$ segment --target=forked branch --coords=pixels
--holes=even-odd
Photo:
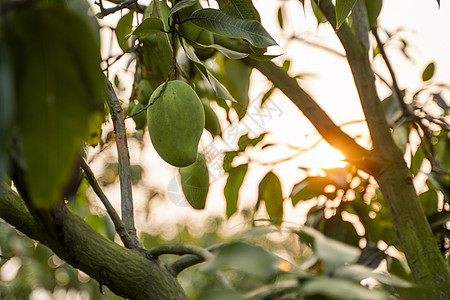
[[[105,207],[115,227],[116,231],[121,239],[125,247],[132,249],[138,247],[134,240],[131,238],[126,230],[124,225],[121,220],[119,216],[98,183],[96,179],[94,174],[84,159],[81,159],[80,162],[86,178],[96,194],[99,198]]]
[[[122,220],[129,235],[140,245],[141,243],[137,237],[134,222],[131,176],[130,160],[127,141],[125,124],[123,115],[123,111],[113,87],[111,83],[106,78],[106,99],[110,112],[113,123],[118,155],[118,166],[121,194],[121,202]]]

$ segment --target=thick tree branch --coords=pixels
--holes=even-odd
[[[40,229],[40,225],[30,213],[21,197],[8,186],[2,182],[0,186],[0,217],[10,224],[30,237],[41,242],[53,250],[57,255],[68,263],[86,273],[100,283],[107,286],[116,294],[128,299],[151,299],[155,300],[166,299],[188,299],[181,287],[173,276],[161,265],[157,261],[147,259],[144,255],[123,247],[106,238],[91,228],[86,222],[62,205],[56,210],[49,212],[48,218],[53,218],[53,223],[46,226],[52,226],[52,230],[58,230],[59,234],[57,239],[52,238]]]
[[[134,222],[134,220],[131,177],[130,160],[126,135],[126,131],[122,108],[111,83],[106,78],[106,100],[108,104],[114,127],[115,136],[118,155],[118,165],[121,193],[121,202],[122,220],[126,228],[128,233],[136,243],[141,244],[137,237]]]
[[[126,247],[131,249],[140,247],[135,243],[133,239],[129,236],[119,216],[110,202],[99,185],[92,171],[89,166],[83,158],[81,158],[80,162],[86,178],[96,194],[102,202],[106,208],[107,212],[111,219],[119,236]]]
[[[375,86],[374,76],[366,49],[357,39],[348,25],[344,23],[337,32],[339,38],[346,52],[349,65],[356,85],[373,143],[373,158],[380,167],[375,173],[371,173],[377,180],[389,210],[393,226],[416,282],[426,289],[422,296],[426,299],[446,299],[450,297],[450,271],[437,246],[431,229],[418,199],[411,177],[411,173],[404,160],[402,152],[395,144],[385,117]],[[333,27],[335,23],[335,8],[330,0],[314,0]]]
[[[258,61],[246,58],[246,62],[258,70],[263,74],[293,102],[297,106],[316,128],[326,141],[333,147],[342,152],[349,162],[353,163],[359,168],[366,171],[372,171],[373,167],[368,159],[370,156],[370,151],[357,144],[355,140],[342,131],[330,118],[325,112],[299,85],[295,79],[291,77],[281,68],[269,61]]]
[[[376,89],[374,77],[374,72],[372,71],[366,48],[356,37],[347,23],[343,23],[337,32],[337,34],[346,52],[347,59],[351,70],[367,122],[373,144],[373,147],[377,154],[387,160],[397,157],[403,160],[401,152],[396,146],[391,135]],[[330,0],[319,1],[315,0],[318,4],[323,13],[335,30],[336,19],[334,6]],[[396,152],[396,155],[391,155]]]

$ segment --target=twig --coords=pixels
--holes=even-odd
[[[219,248],[226,244],[225,242],[224,244],[214,245],[213,247],[205,249],[200,247],[187,245],[164,245],[153,248],[147,251],[147,255],[153,257],[157,257],[161,255],[168,254],[182,255],[191,254],[183,259],[183,258],[167,266],[168,271],[175,277],[183,270],[190,266],[209,260],[213,258],[213,256],[210,252]],[[219,270],[215,275],[223,287],[228,289],[232,289],[232,286],[228,279],[222,274]]]
[[[134,224],[134,219],[131,180],[131,175],[130,160],[127,142],[125,125],[122,108],[116,95],[112,85],[106,78],[106,99],[110,112],[113,123],[118,155],[118,168],[120,181],[121,195],[121,202],[122,220],[128,233],[135,242],[141,244],[136,234],[136,230]]]
[[[154,257],[156,257],[167,254],[182,255],[190,254],[195,255],[205,260],[210,259],[214,256],[205,249],[200,247],[189,245],[161,245],[148,250],[147,251],[148,254]]]
[[[404,114],[407,118],[411,115],[411,113],[403,99],[403,94],[399,88],[395,73],[390,62],[384,49],[384,46],[380,39],[376,28],[371,31],[374,36],[378,45],[380,53],[387,67],[389,72],[392,79],[392,83],[393,91],[401,107]]]
[[[137,0],[126,0],[117,4],[116,6],[109,8],[104,8],[101,0],[99,2],[95,2],[100,8],[100,12],[96,14],[96,17],[100,19],[101,19],[110,14],[112,14],[118,11],[129,7],[137,4]]]
[[[309,38],[305,38],[298,36],[294,35],[289,38],[289,42],[291,40],[295,40],[303,43],[307,45],[315,47],[322,50],[326,51],[339,57],[344,58],[347,56],[336,50],[326,46],[317,42],[311,42]]]
[[[278,299],[287,294],[295,292],[299,293],[299,284],[298,280],[287,280],[281,282],[261,287],[246,293],[245,298],[250,300],[263,299]]]
[[[203,262],[207,260],[202,257],[195,255],[189,255],[184,257],[183,257],[178,260],[167,266],[167,268],[169,271],[173,276],[177,276],[180,272],[187,268],[192,266]],[[214,252],[223,247],[227,245],[229,245],[229,243],[222,243],[220,244],[216,244],[205,249],[209,252]]]
[[[86,178],[96,194],[99,198],[105,207],[109,216],[114,224],[116,231],[121,239],[125,247],[132,249],[137,247],[136,243],[131,239],[126,230],[119,216],[99,185],[96,179],[94,174],[84,159],[80,159],[80,163],[83,170]]]
[[[146,6],[144,5],[138,4],[136,0],[135,3],[136,1],[135,6],[135,7],[137,11],[137,12],[141,13],[145,13],[144,12],[146,8]],[[123,2],[123,0],[104,0],[115,4],[119,4]]]

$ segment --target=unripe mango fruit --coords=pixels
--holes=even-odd
[[[205,129],[209,131],[212,135],[213,137],[217,135],[221,136],[222,134],[221,127],[217,116],[211,107],[209,103],[209,100],[202,100],[203,107],[205,112]]]
[[[162,159],[173,166],[180,167],[184,167],[190,165],[196,161],[197,157],[198,145],[205,123],[205,117],[203,107],[201,101],[193,89],[185,82],[178,80],[168,82],[166,88],[156,100],[155,99],[160,93],[164,86],[163,84],[156,88],[149,100],[152,104],[147,111],[147,122],[150,138],[155,149]]]
[[[192,207],[196,209],[202,209],[205,207],[206,199],[208,193],[209,187],[209,174],[208,169],[206,164],[206,160],[203,154],[199,154],[197,161],[190,165],[186,167],[180,168],[179,171],[181,178],[181,183],[183,192],[187,200]]]

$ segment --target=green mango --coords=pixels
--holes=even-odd
[[[198,145],[205,123],[205,115],[201,101],[193,89],[185,82],[178,80],[168,82],[164,92],[155,100],[165,84],[161,84],[154,92],[149,100],[152,104],[147,111],[147,121],[150,138],[155,149],[162,159],[173,166],[180,167],[185,167],[195,162],[197,158]]]
[[[134,121],[136,126],[136,130],[140,130],[145,128],[146,124],[146,115],[144,111],[142,111],[142,112],[132,117]],[[145,106],[141,103],[139,101],[132,109],[130,115],[132,115],[142,110]]]
[[[208,100],[202,100],[203,107],[205,112],[205,129],[209,131],[212,135],[213,137],[217,135],[221,136],[222,133],[220,124],[217,116],[211,107]]]
[[[209,187],[209,174],[208,169],[206,164],[206,160],[203,154],[198,154],[198,158],[197,161],[187,167],[179,168],[179,172],[181,177],[181,183],[183,192],[187,200],[192,207],[196,209],[202,209],[205,207],[206,199],[208,193]]]

